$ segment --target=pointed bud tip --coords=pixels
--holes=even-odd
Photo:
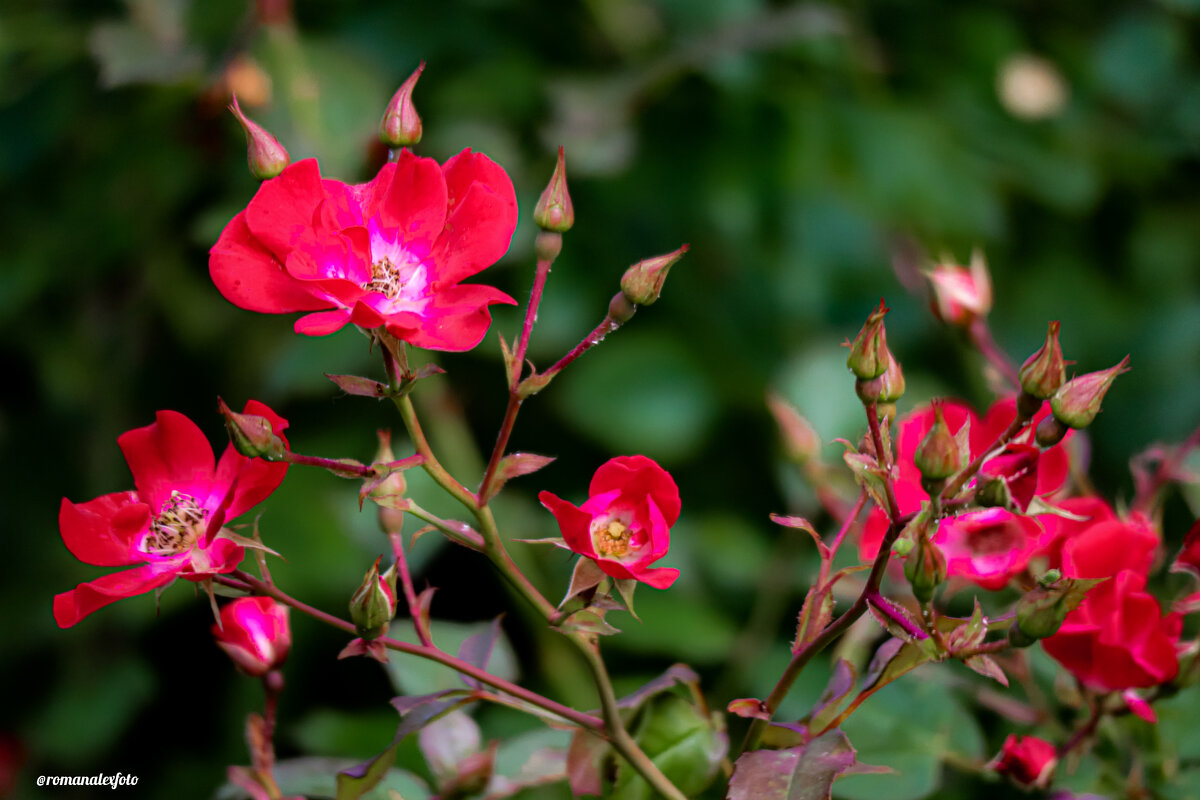
[[[233,447],[241,455],[253,458],[262,458],[268,461],[281,461],[286,459],[287,448],[280,437],[275,433],[268,419],[261,416],[237,413],[232,411],[222,398],[218,397],[218,411],[223,419]]]
[[[676,250],[666,254],[642,260],[630,267],[621,279],[621,291],[630,302],[636,305],[650,305],[657,301],[671,267],[681,259],[690,249],[690,244],[684,244]]]
[[[1065,426],[1078,429],[1089,426],[1100,411],[1102,402],[1107,392],[1118,375],[1130,371],[1130,356],[1126,355],[1118,364],[1108,369],[1090,373],[1074,378],[1059,388],[1051,399],[1051,406],[1054,417]]]
[[[1065,370],[1066,366],[1059,341],[1060,322],[1052,320],[1048,326],[1046,338],[1041,348],[1028,358],[1020,368],[1019,375],[1022,390],[1032,397],[1040,400],[1049,399],[1065,382]]]
[[[850,353],[847,359],[847,365],[861,381],[869,381],[883,375],[888,369],[891,359],[886,342],[886,331],[883,319],[890,310],[886,306],[882,297],[878,306],[871,314],[850,346]]]
[[[565,234],[574,224],[574,211],[567,184],[564,147],[559,146],[555,169],[549,182],[540,197],[535,207],[533,217],[535,222],[542,230]]]
[[[393,96],[385,110],[380,125],[380,139],[389,148],[396,149],[413,145],[419,143],[424,132],[421,119],[412,100],[413,90],[425,67],[425,62],[421,61],[416,69],[404,82]]]
[[[231,103],[228,107],[245,131],[247,142],[247,156],[249,171],[257,179],[264,180],[276,177],[290,164],[290,157],[286,149],[264,128],[248,118],[241,109],[235,93]]]

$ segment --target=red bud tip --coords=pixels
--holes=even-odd
[[[280,437],[275,433],[269,420],[265,417],[233,412],[222,399],[218,397],[218,410],[223,418],[233,446],[239,454],[253,458],[262,458],[268,461],[281,461],[286,459],[287,448]]]
[[[933,425],[919,445],[915,454],[915,464],[925,479],[936,480],[948,478],[962,467],[962,455],[957,440],[945,421],[940,403],[935,402],[934,407],[935,420]]]
[[[572,227],[574,220],[574,212],[567,185],[564,148],[560,145],[555,169],[550,181],[540,197],[534,211],[534,221],[542,230],[564,233]]]
[[[277,176],[290,164],[290,158],[288,152],[272,135],[259,125],[251,120],[241,111],[236,95],[233,95],[229,109],[237,119],[246,133],[249,171],[256,179],[265,180]]]
[[[1065,363],[1058,337],[1060,326],[1059,321],[1053,321],[1049,323],[1045,342],[1041,348],[1026,360],[1020,370],[1019,374],[1022,390],[1036,399],[1044,400],[1053,396],[1065,381]]]
[[[881,297],[879,305],[870,315],[854,341],[850,345],[851,350],[847,360],[847,365],[859,379],[866,381],[879,377],[887,371],[891,358],[887,347],[884,317],[889,310]]]
[[[1100,411],[1103,398],[1117,376],[1129,370],[1130,357],[1127,355],[1121,362],[1109,369],[1083,375],[1073,379],[1058,389],[1051,399],[1051,407],[1055,418],[1064,425],[1075,429],[1087,427]]]
[[[684,244],[677,250],[667,254],[642,260],[630,267],[621,279],[621,291],[630,302],[636,305],[650,305],[657,301],[670,268],[688,252],[690,245]]]
[[[425,62],[421,61],[417,68],[396,92],[385,110],[380,127],[380,139],[387,146],[394,149],[414,145],[421,141],[423,130],[421,120],[412,101],[412,92],[425,66]]]

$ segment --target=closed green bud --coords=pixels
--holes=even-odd
[[[416,84],[425,67],[423,60],[417,68],[396,92],[386,108],[380,124],[380,139],[388,147],[394,149],[410,146],[419,143],[423,134],[423,125],[412,99],[412,94]]]
[[[247,139],[247,155],[249,171],[256,179],[265,180],[278,176],[290,163],[290,157],[287,151],[272,135],[259,125],[244,115],[235,95],[229,108],[243,128]]]
[[[850,345],[850,353],[847,360],[847,365],[859,379],[866,381],[879,377],[887,371],[891,358],[887,347],[884,317],[889,310],[881,299],[878,308],[873,311],[855,339]]]
[[[1024,392],[1040,400],[1050,399],[1065,382],[1065,363],[1058,337],[1060,326],[1059,321],[1051,321],[1049,325],[1045,342],[1040,349],[1027,359],[1020,369],[1019,374],[1021,386]]]
[[[396,590],[396,577],[394,565],[381,575],[378,568],[382,557],[378,557],[366,574],[362,583],[353,596],[350,603],[351,618],[360,637],[369,641],[386,633],[397,609]]]
[[[922,534],[917,540],[904,562],[904,574],[910,585],[913,593],[919,602],[926,603],[932,599],[935,589],[946,580],[947,568],[945,557],[938,546]]]
[[[573,226],[574,218],[573,205],[568,190],[566,177],[564,148],[560,146],[555,169],[550,181],[539,198],[533,213],[534,222],[543,230],[564,233]]]
[[[919,445],[915,454],[915,463],[924,478],[931,480],[941,480],[949,477],[960,469],[962,462],[962,455],[958,442],[945,421],[940,403],[934,403],[934,424]]]
[[[239,454],[253,458],[262,458],[268,461],[281,461],[286,459],[287,448],[282,439],[275,433],[269,420],[261,416],[233,412],[222,399],[218,397],[218,410],[223,418],[233,447]]]
[[[1100,411],[1103,398],[1117,376],[1129,370],[1128,366],[1130,359],[1128,355],[1122,361],[1110,369],[1087,374],[1073,379],[1058,389],[1051,399],[1051,407],[1055,418],[1067,426],[1076,429],[1087,427]]]
[[[650,305],[658,300],[670,268],[684,256],[691,246],[684,244],[678,249],[670,253],[642,260],[630,267],[623,276],[620,284],[622,292],[629,301],[637,305]]]

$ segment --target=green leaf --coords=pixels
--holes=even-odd
[[[656,696],[647,703],[639,716],[634,738],[659,769],[686,795],[692,796],[704,790],[713,779],[728,748],[727,735],[688,700],[673,692],[665,692]],[[650,800],[657,795],[639,774],[622,759],[617,761],[617,776],[609,796],[610,800]]]
[[[462,684],[456,672],[449,667],[416,656],[389,650],[388,674],[397,691],[406,695],[425,695],[448,689],[460,688]],[[467,639],[490,628],[494,622],[462,623],[434,619],[430,626],[435,645],[447,652],[458,652]],[[507,680],[515,680],[517,676],[517,663],[513,648],[502,631],[495,642],[487,663],[487,671]],[[410,619],[397,619],[391,625],[390,636],[412,644],[419,644]]]
[[[803,745],[783,750],[759,750],[745,753],[737,760],[726,800],[830,800],[834,781],[857,766],[856,752],[845,735],[839,730],[832,730]]]
[[[830,680],[811,712],[809,728],[814,731],[821,731],[835,718],[844,700],[854,688],[857,677],[856,671],[850,662],[839,658],[835,664]]]

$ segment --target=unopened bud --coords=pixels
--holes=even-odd
[[[934,403],[934,424],[920,443],[915,454],[915,463],[924,478],[932,480],[940,480],[950,477],[962,467],[962,456],[958,442],[945,421],[940,403]]]
[[[977,250],[972,253],[970,268],[948,264],[937,265],[928,275],[934,295],[933,312],[944,322],[965,328],[976,318],[986,316],[992,307],[992,286],[986,262],[981,251]]]
[[[919,602],[925,603],[932,599],[935,589],[946,580],[947,568],[946,559],[940,548],[925,536],[919,536],[904,562],[904,574],[910,584],[913,594]]]
[[[369,495],[373,498],[387,498],[402,497],[407,489],[404,470],[397,470],[391,473],[372,489]],[[402,510],[390,507],[384,503],[377,503],[379,526],[384,533],[392,533],[402,531],[405,514]],[[375,463],[388,463],[396,460],[391,445],[391,430],[381,429],[377,431],[379,445],[375,458]]]
[[[233,446],[239,454],[253,458],[257,457],[269,461],[285,461],[287,448],[281,438],[273,430],[270,422],[266,417],[233,412],[222,399],[218,397],[218,410],[223,418]]]
[[[535,207],[533,217],[535,222],[541,229],[561,233],[568,231],[574,223],[574,210],[567,186],[564,149],[560,145],[555,169],[550,181],[541,195]]]
[[[1017,602],[1015,626],[1025,638],[1041,639],[1054,635],[1060,628],[1067,615],[1081,603],[1089,589],[1104,579],[1059,579],[1048,584],[1046,579],[1052,576],[1046,575],[1038,586],[1026,594]]]
[[[1130,359],[1128,354],[1121,362],[1109,369],[1083,375],[1073,379],[1058,389],[1051,399],[1051,407],[1055,418],[1067,426],[1075,429],[1087,427],[1101,410],[1101,403],[1116,376],[1129,370],[1128,366]]]
[[[262,180],[273,178],[280,174],[290,163],[289,154],[276,138],[259,125],[251,120],[241,111],[236,95],[234,95],[229,109],[244,129],[247,140],[247,153],[249,170],[253,177]]]
[[[869,380],[857,379],[856,384],[856,392],[864,404],[876,403],[879,407],[892,405],[902,397],[906,388],[904,375],[900,363],[893,357],[889,357],[886,371],[881,375]]]
[[[394,565],[381,575],[378,568],[382,557],[378,557],[365,576],[363,582],[353,596],[350,603],[350,613],[358,634],[365,640],[372,640],[384,634],[395,615],[397,606],[396,593],[396,577]]]
[[[1065,363],[1059,341],[1060,322],[1054,321],[1049,323],[1046,339],[1042,347],[1025,361],[1019,372],[1020,383],[1024,392],[1040,400],[1050,399],[1065,382]]]
[[[423,132],[421,120],[412,101],[412,93],[417,82],[425,67],[423,60],[417,68],[395,93],[384,112],[380,126],[380,139],[387,147],[395,149],[413,145],[420,142]]]
[[[884,317],[889,310],[881,299],[878,308],[869,315],[868,319],[851,345],[847,365],[859,379],[866,381],[879,377],[887,371],[890,361],[890,355],[887,347]]]
[[[222,607],[218,624],[214,624],[212,630],[217,643],[245,673],[255,677],[264,676],[281,666],[287,657],[291,642],[288,607],[268,597],[242,597]]]
[[[642,260],[630,267],[623,276],[620,284],[622,292],[629,301],[637,305],[650,305],[658,300],[670,268],[687,253],[691,245],[685,244],[678,249],[670,253]]]
[[[790,404],[774,393],[769,393],[766,399],[767,405],[779,428],[787,456],[791,460],[799,464],[805,464],[819,456],[822,445],[819,435],[811,423]]]

